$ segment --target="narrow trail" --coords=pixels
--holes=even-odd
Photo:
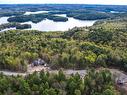
[[[15,76],[20,75],[21,76],[25,76],[29,74],[31,74],[36,71],[39,72],[42,70],[47,71],[50,73],[56,73],[54,74],[58,73],[58,70],[52,70],[43,66],[41,67],[42,66],[38,66],[33,68],[32,67],[28,69],[28,71],[24,73],[15,72],[7,71],[0,71],[0,73],[3,73],[4,75],[11,76],[11,75]],[[120,77],[122,80],[122,78],[126,80],[123,81],[127,81],[127,74],[126,74],[123,72],[117,69],[109,69],[107,70],[111,70],[110,71],[113,75],[116,81],[116,86],[117,84],[118,88],[125,90],[126,94],[127,92],[127,83],[122,84],[124,85],[119,85],[118,86],[117,81]],[[79,73],[79,74],[82,78],[87,74],[87,70],[74,70],[70,69],[68,70],[63,70],[64,74],[66,74],[68,76],[72,74],[74,74]]]
[[[15,76],[20,75],[21,76],[25,76],[29,74],[31,74],[36,71],[38,72],[43,71],[41,70],[48,71],[50,73],[52,73],[57,74],[58,72],[58,70],[52,70],[48,67],[41,66],[37,66],[35,67],[29,67],[28,71],[24,73],[15,72],[7,71],[0,71],[0,73],[3,73],[4,75],[11,76],[11,75]],[[78,73],[81,77],[83,77],[87,74],[87,70],[75,70],[69,69],[67,70],[63,70],[63,71],[65,75],[69,75]]]
[[[58,70],[52,70],[48,67],[40,66],[36,66],[38,67],[29,67],[28,71],[24,73],[17,72],[5,71],[0,71],[0,73],[4,73],[2,74],[10,76],[11,75],[15,76],[19,75],[24,76],[28,74],[31,74],[36,71],[39,72],[42,70],[47,71],[51,73],[58,73]],[[86,75],[87,74],[87,70],[75,70],[70,69],[66,70],[63,70],[64,73],[68,75],[79,73],[82,77]],[[120,78],[118,77],[123,78],[127,78],[127,74],[126,74],[123,72],[117,69],[109,69],[107,70],[111,70],[110,71],[115,77],[116,78]]]

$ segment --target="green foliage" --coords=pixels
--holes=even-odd
[[[66,75],[60,70],[58,74],[54,74],[42,71],[39,73],[35,72],[32,74],[28,75],[24,77],[18,76],[6,76],[2,74],[0,74],[0,94],[3,95],[85,95],[102,95],[103,92],[103,95],[119,95],[117,91],[115,89],[115,85],[114,85],[112,80],[112,76],[110,72],[106,70],[101,70],[97,72],[93,71],[95,70],[90,70],[84,78],[81,78],[79,74],[77,72],[77,74],[66,77]]]
[[[54,69],[64,68],[83,69],[87,67],[98,67],[102,66],[104,67],[108,67],[112,66],[122,68],[120,69],[126,70],[127,66],[127,34],[127,27],[126,18],[117,18],[119,19],[107,20],[103,20],[96,22],[93,26],[89,27],[83,27],[79,28],[75,27],[65,32],[43,32],[31,30],[27,31],[13,30],[0,33],[0,69],[6,69],[16,71],[26,71],[27,69],[27,65],[32,63],[32,62],[38,58],[44,59],[43,60],[47,63],[48,63],[51,68]],[[54,15],[58,13],[63,14],[61,13],[65,13],[67,14],[72,13],[68,10],[64,11],[55,11],[47,13],[28,15],[21,15],[15,16],[17,17],[12,17],[12,19],[16,19],[21,20],[23,16],[23,18],[28,18],[24,20],[37,20],[33,17],[44,19],[42,18],[47,18],[47,16],[51,19],[59,19],[59,17]],[[91,12],[90,11],[82,10],[72,10],[73,12],[78,14],[82,12],[86,12],[87,14],[91,14]],[[98,13],[95,15],[109,14],[111,13]],[[12,26],[16,24],[17,26],[17,23],[10,23],[9,26]],[[123,14],[119,14],[120,17]],[[115,15],[119,15],[117,14],[112,14]],[[0,27],[4,27],[4,24],[3,26]],[[6,23],[5,26],[6,28]],[[7,26],[8,28],[8,23]]]
[[[73,13],[67,14],[67,16],[77,18],[75,19],[86,20],[96,20],[99,19],[97,20],[101,19],[105,19],[113,17],[112,16],[112,14],[106,13],[93,12],[87,13],[83,12],[85,13]]]
[[[58,22],[62,22],[60,21],[64,22],[68,21],[68,18],[60,16],[56,16],[49,13],[39,13],[41,14],[37,14],[25,15],[20,15],[13,17],[11,17],[7,20],[10,22],[20,22],[18,23],[31,21],[34,23],[37,23],[47,18],[48,19]],[[19,27],[18,26],[18,28],[19,28]],[[20,26],[20,28],[21,28],[21,27]]]
[[[108,89],[111,89],[112,82],[110,81],[112,80],[111,73],[109,71],[105,70],[101,71],[100,73],[96,72],[93,70],[90,72],[89,72],[88,76],[85,77],[84,81],[85,87],[85,91],[86,95],[95,95],[93,94],[97,95],[95,94],[100,95],[102,94],[103,95],[102,93],[104,90],[104,95],[106,95],[106,93],[110,93],[109,95],[111,94],[112,95],[116,95],[115,90],[116,89],[112,90],[114,89],[111,90],[113,94],[112,94],[109,92],[108,91]]]
[[[5,29],[10,28],[22,29],[26,29],[31,28],[31,25],[29,24],[23,24],[12,22],[14,23],[10,23],[2,24],[0,26],[0,31]]]
[[[48,15],[49,14],[44,14],[40,13],[42,14],[38,14],[24,15],[20,15],[13,17],[11,17],[7,20],[10,22],[23,22],[32,21],[33,23],[37,23],[45,19]]]
[[[58,16],[54,16],[50,15],[52,16],[48,16],[48,19],[52,20],[56,22],[60,22],[60,21],[64,22],[68,21],[68,18],[66,17]]]
[[[94,66],[95,67],[102,66],[106,67],[111,66],[116,66],[122,68],[124,69],[122,70],[126,70],[126,66],[127,62],[126,57],[127,59],[126,45],[127,47],[126,41],[127,33],[122,31],[115,31],[111,29],[110,32],[108,29],[108,31],[104,28],[95,29],[94,26],[93,27],[77,28],[76,27],[71,30],[67,32],[50,32],[44,33],[46,32],[32,31],[33,30],[27,31],[13,30],[0,33],[0,68],[3,69],[7,69],[15,71],[26,71],[27,69],[27,65],[32,63],[32,62],[38,58],[40,58],[50,65],[51,68],[56,69],[61,68],[59,67],[66,68],[75,68],[82,69],[88,67]],[[78,35],[76,34],[79,33]]]

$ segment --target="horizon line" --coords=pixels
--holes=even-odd
[[[15,4],[9,3],[1,3],[0,5],[47,5],[45,4],[49,5],[48,4],[54,5],[58,4],[59,5],[111,5],[114,6],[112,5],[117,6],[127,6],[127,4],[82,4],[78,3],[80,4],[72,3],[13,3]]]

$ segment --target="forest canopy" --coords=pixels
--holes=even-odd
[[[111,73],[107,70],[102,70],[98,72],[96,72],[93,70],[89,70],[87,75],[85,75],[87,76],[83,78],[82,79],[78,73],[69,77],[68,77],[64,74],[62,70],[61,70],[57,73],[59,74],[51,74],[47,72],[42,71],[39,73],[36,72],[25,77],[19,76],[13,77],[15,76],[6,76],[2,74],[0,74],[0,95],[96,95],[120,95],[120,94],[115,88],[115,86],[113,82]]]
[[[126,50],[127,45],[126,43],[127,39],[126,26],[126,22],[121,20],[121,22],[117,24],[117,20],[109,20],[105,22],[100,21],[100,22],[91,27],[77,28],[76,27],[72,29],[65,32],[43,32],[32,30],[21,30],[23,31],[17,30],[12,30],[0,33],[0,68],[3,69],[8,69],[14,71],[26,71],[27,69],[27,65],[32,63],[31,62],[38,58],[42,59],[52,67],[50,68],[56,69],[61,68],[59,67],[66,68],[74,68],[83,69],[87,67],[101,67],[99,66],[108,67],[113,67],[111,66],[122,68],[120,69],[126,70],[127,66],[127,48]]]

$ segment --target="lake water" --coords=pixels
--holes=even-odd
[[[65,31],[74,27],[82,27],[87,26],[91,26],[97,21],[88,21],[90,20],[87,21],[83,20],[85,21],[81,20],[78,20],[71,17],[68,17],[68,21],[66,22],[55,22],[51,20],[46,19],[38,23],[32,23],[31,21],[22,23],[23,24],[31,24],[32,26],[31,30],[32,28],[32,30],[47,31]],[[45,13],[49,11],[39,11],[37,12],[27,12],[23,15],[36,14],[41,13]],[[1,18],[0,19],[0,24],[8,23],[7,19],[10,17],[3,17]],[[57,14],[57,16],[61,16],[66,17],[66,14]]]
[[[36,12],[26,12],[24,15],[36,14],[44,13],[48,13],[50,11],[38,11]]]
[[[91,26],[96,22],[94,21],[85,21],[77,20],[73,18],[68,18],[68,21],[66,22],[55,22],[51,20],[49,20],[47,19],[40,22],[36,24],[31,22],[32,21],[23,23],[24,24],[31,24],[32,26],[31,30],[32,28],[33,30],[48,31],[65,31],[72,28],[76,26],[79,27],[87,26]]]
[[[0,24],[4,24],[9,22],[6,20],[10,17],[1,17],[0,20]]]
[[[110,13],[126,13],[124,12],[114,11],[110,11]]]

